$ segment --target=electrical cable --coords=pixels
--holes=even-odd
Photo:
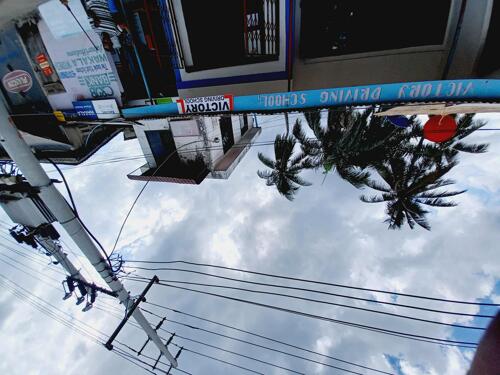
[[[125,354],[127,353],[121,352],[117,349],[113,348],[111,352],[120,357],[149,373],[152,374],[156,375],[156,373],[155,372],[150,370],[146,367],[142,366],[134,356],[129,355]]]
[[[69,6],[68,1],[61,1],[61,2],[66,8],[72,16],[82,31],[87,37],[88,39],[91,43],[94,48],[98,51],[98,48],[94,42],[86,31],[81,24]]]
[[[473,347],[477,346],[477,342],[472,342],[452,340],[438,338],[422,335],[413,334],[409,333],[361,324],[335,319],[319,315],[312,314],[279,306],[266,304],[258,302],[209,292],[188,288],[162,283],[160,285],[173,288],[221,298],[265,308],[310,318],[353,327],[365,330],[372,331],[392,336],[397,336],[416,341],[426,341],[432,343],[441,345],[450,344],[457,344],[462,346]]]
[[[478,318],[494,318],[494,315],[477,314],[473,314],[458,312],[444,310],[432,309],[418,306],[402,304],[394,302],[379,301],[374,299],[365,298],[346,295],[307,288],[302,288],[276,284],[257,282],[241,279],[228,277],[206,273],[197,271],[173,268],[164,268],[163,270],[192,273],[211,277],[221,279],[244,283],[254,285],[285,289],[302,291],[350,299],[363,301],[377,304],[395,306],[424,311],[440,313],[452,315],[463,316]],[[334,303],[333,302],[328,304],[342,307],[359,309],[371,312],[378,312],[380,311],[358,307],[353,307],[349,305]],[[148,279],[138,275],[128,276],[131,280],[135,278],[138,279]],[[148,270],[147,268],[135,267],[128,267],[134,269],[139,269]],[[159,281],[172,282],[176,282],[183,283],[179,281],[173,281],[161,280]],[[397,314],[387,313],[386,315],[399,315]],[[401,315],[400,317],[406,318],[408,316]],[[218,287],[220,286],[210,285],[214,287]]]
[[[86,225],[81,218],[79,214],[68,183],[66,179],[64,174],[57,164],[49,158],[44,156],[44,158],[50,162],[56,169],[60,175],[66,188],[69,197],[72,205],[72,210],[75,216],[87,233],[92,238],[102,251],[109,265],[112,272],[114,273],[120,270],[115,270],[112,264],[110,257],[98,239],[94,235]]]
[[[173,370],[189,375],[193,375],[191,373],[181,369],[177,367],[177,368],[172,367],[171,371]],[[128,349],[137,354],[139,352],[138,351],[131,347],[118,341],[117,341],[120,345],[124,346]],[[132,358],[138,361],[151,367],[152,369],[153,365],[141,360],[136,357],[130,355],[130,358]],[[156,361],[156,359],[152,357],[142,353],[140,355],[145,358]],[[171,364],[159,360],[157,364],[161,364],[169,366]],[[166,374],[167,372],[161,369],[157,368],[155,368],[162,372]]]
[[[265,375],[265,374],[255,370],[250,369],[246,367],[227,361],[223,360],[219,358],[202,353],[184,347],[183,349],[185,352],[189,352],[199,356],[203,357],[234,367],[256,374],[261,375]],[[180,348],[183,347],[176,344],[177,343],[172,343],[172,345]]]
[[[234,352],[218,347],[205,343],[176,334],[176,337],[203,345],[239,356],[258,362],[289,371],[300,374],[304,374],[294,370],[288,369],[281,366],[277,365],[235,352]],[[215,357],[210,356],[206,354],[194,351],[189,349],[184,346],[180,346],[173,342],[171,344],[186,351],[220,362],[254,373],[263,374],[257,371],[253,370],[249,368],[243,367],[232,362],[225,361]],[[126,346],[131,350],[137,353],[137,351],[130,347]],[[166,332],[170,334],[174,333],[164,330]],[[164,340],[166,338],[160,337]],[[99,310],[106,311],[101,309]],[[117,318],[119,317],[115,316]]]
[[[250,356],[239,353],[229,350],[213,345],[206,343],[180,335],[176,333],[175,337],[179,339],[185,340],[221,351],[227,353],[231,354],[250,360],[289,372],[301,375],[305,375],[304,373],[282,366],[269,362]],[[172,335],[174,333],[164,329],[162,330]],[[353,372],[349,371],[350,372],[357,375],[364,375],[357,372]]]
[[[73,317],[68,314],[64,314],[70,316],[69,320],[57,314],[53,309],[61,311],[54,306],[29,292],[26,294],[20,290],[26,290],[10,280],[0,273],[0,284],[7,288],[12,294],[30,304],[45,315],[50,317],[78,333],[85,336],[93,339],[102,345],[105,341],[96,335],[90,333],[83,328],[75,324],[74,320],[86,326],[86,324]],[[34,297],[51,307],[50,308],[37,301]],[[15,287],[11,286],[9,283],[15,284]],[[3,279],[7,279],[7,282]]]
[[[178,263],[196,266],[213,268],[239,272],[256,275],[277,278],[286,280],[303,282],[335,287],[351,289],[377,293],[387,294],[420,299],[436,301],[459,304],[483,306],[492,306],[499,307],[500,304],[494,303],[475,302],[455,300],[404,293],[369,288],[357,287],[344,284],[325,282],[315,280],[279,275],[247,270],[238,268],[194,262],[178,260],[174,261],[152,261],[128,259],[124,259],[124,262],[129,263],[163,264],[174,264]],[[150,271],[162,270],[162,268],[149,268]]]
[[[166,318],[165,321],[180,325],[194,330],[197,330],[221,337],[240,342],[253,346],[282,354],[298,359],[321,365],[327,367],[354,374],[363,375],[363,374],[336,366],[325,363],[308,358],[293,354],[280,350],[251,342],[249,341],[226,335],[213,331],[180,322]],[[163,319],[164,317],[149,311],[141,307],[141,310],[152,315],[161,319]],[[374,371],[384,374],[391,375],[395,375],[384,371],[375,370]],[[159,330],[169,333],[171,333],[165,329],[161,328]],[[176,336],[180,338],[184,338],[177,334]]]
[[[20,289],[27,291],[1,274],[0,275],[0,285],[2,285],[17,298],[30,305],[44,315],[63,325],[77,333],[83,337],[89,339],[95,343],[102,347],[104,344],[104,340],[98,336],[90,333],[88,331],[74,323],[75,320],[81,324],[90,328],[98,332],[100,332],[91,326],[79,320],[55,307],[55,306],[41,299],[30,292],[27,294],[23,293]],[[33,297],[37,298],[54,309],[66,315],[71,319],[67,319],[35,300]],[[9,282],[17,286],[16,287],[10,286]],[[7,279],[8,283],[2,279]],[[128,361],[132,362],[134,361],[130,360]]]
[[[0,261],[6,264],[15,269],[33,277],[30,272],[28,272],[9,262],[1,258],[0,257]],[[53,281],[53,282],[60,283],[60,281],[47,275],[44,275],[44,277]],[[47,283],[42,280],[38,280],[48,285],[53,285]],[[23,265],[26,268],[30,268],[30,267]]]
[[[127,213],[122,223],[111,252],[111,256],[116,249],[119,240],[125,225],[137,202],[149,183],[156,174],[171,157],[177,153],[178,149],[176,149],[168,155],[166,157],[160,164],[153,172],[142,187],[134,200]],[[179,147],[179,149],[195,143],[204,142],[199,140],[197,140],[185,144]]]
[[[235,290],[245,292],[282,297],[323,304],[347,308],[362,311],[374,313],[416,321],[439,325],[447,326],[457,328],[466,329],[481,330],[483,331],[487,328],[472,326],[467,326],[451,323],[440,322],[438,321],[420,318],[394,313],[364,308],[356,306],[341,304],[322,300],[318,300],[305,297],[291,295],[287,294],[263,291],[264,290],[257,290],[221,285],[190,282],[173,280],[164,280],[160,279],[160,282],[207,287]],[[141,282],[146,279],[134,279],[127,277],[128,280]]]
[[[146,304],[169,311],[196,319],[233,330],[275,343],[299,350],[316,355],[336,361],[369,370],[381,373],[386,373],[383,371],[379,370],[352,362],[348,361],[321,353],[295,345],[279,340],[275,339],[246,330],[241,329],[233,326],[218,322],[204,318],[175,309],[165,306],[160,305],[149,301],[145,301]],[[145,311],[144,307],[140,309]]]
[[[45,267],[50,265],[53,263],[47,263],[47,256],[45,255],[45,259],[41,258],[42,257],[41,253],[39,257],[38,257],[32,254],[21,251],[0,243],[0,247],[4,249],[8,250],[14,253],[19,256],[29,260],[37,264]],[[48,268],[50,271],[64,275],[66,275],[66,274],[58,269],[54,268]],[[24,250],[22,247],[20,248]]]

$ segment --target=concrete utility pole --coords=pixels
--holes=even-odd
[[[114,274],[109,265],[83,227],[64,198],[54,185],[25,141],[21,138],[6,109],[4,103],[0,100],[0,142],[10,157],[15,163],[31,186],[39,189],[39,196],[55,217],[108,285],[112,291],[116,293],[121,303],[128,308],[134,304],[128,292],[120,281]],[[147,335],[174,367],[177,367],[177,362],[139,309],[135,309],[131,315],[143,329]]]

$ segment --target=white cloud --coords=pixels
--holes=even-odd
[[[262,271],[360,286],[457,299],[470,300],[491,295],[500,274],[496,251],[499,236],[500,206],[492,203],[498,194],[499,140],[493,136],[487,140],[494,143],[489,153],[482,155],[461,155],[461,164],[452,172],[460,185],[475,188],[458,198],[459,207],[437,211],[431,216],[432,231],[413,230],[388,231],[384,222],[384,206],[359,203],[359,191],[332,175],[321,185],[322,176],[309,173],[305,177],[316,185],[301,189],[294,203],[288,202],[256,176],[256,170],[262,167],[256,156],[256,152],[272,153],[272,146],[251,150],[228,181],[207,180],[198,186],[150,183],[125,227],[120,244],[126,256],[136,258],[201,260]],[[464,374],[470,359],[470,353],[361,330],[168,288],[155,287],[151,292],[150,300],[218,321],[277,338],[368,366],[391,371],[383,354],[399,356],[405,374]],[[0,291],[0,315],[2,319],[0,372],[11,374],[110,374],[136,374],[139,370],[17,301]],[[72,170],[65,172],[75,192],[81,216],[108,249],[112,246],[121,222],[143,183],[126,179],[126,173],[141,165],[141,160]],[[288,300],[275,296],[263,298],[250,293],[227,294],[284,306],[339,319],[431,336],[450,337],[453,329],[310,302]],[[62,292],[48,289],[2,263],[0,269],[43,298],[97,328],[110,332],[119,321],[97,309],[84,314],[71,303],[61,301]],[[166,328],[204,341],[309,373],[318,372],[317,366],[214,336],[200,333],[169,323]],[[180,357],[181,367],[193,373],[235,374],[235,369],[185,353]],[[449,323],[470,323],[470,319],[385,307],[383,311],[398,312]],[[477,308],[418,301],[400,297],[397,302],[476,313]],[[128,327],[119,338],[136,348],[142,344],[145,335]],[[138,152],[136,141],[123,144],[117,138],[104,151]],[[194,275],[157,271],[158,276],[193,281],[207,280]],[[239,363],[243,360],[185,341],[185,345]],[[203,323],[169,312],[169,318],[198,325]],[[272,374],[269,367],[246,361],[245,365]],[[340,303],[354,303],[346,299],[315,295],[315,297]],[[388,301],[390,296],[356,293],[365,297]],[[143,284],[127,283],[134,293],[141,292]],[[219,327],[204,326],[225,334],[241,335]],[[358,302],[356,306],[381,309],[374,304]],[[349,365],[326,360],[330,363],[352,369]],[[278,282],[267,278],[258,278],[259,282]],[[337,293],[348,294],[353,292],[335,288]],[[24,360],[26,353],[30,353],[30,361]],[[273,139],[268,131],[264,139]],[[258,279],[245,274],[250,281]],[[157,355],[151,346],[150,355]],[[231,272],[232,277],[243,277]]]

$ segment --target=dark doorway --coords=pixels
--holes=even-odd
[[[158,167],[171,154],[176,150],[175,143],[172,134],[170,130],[161,130],[159,131],[145,131],[146,137],[150,146],[153,155]],[[178,155],[173,155],[169,158],[178,158]]]
[[[232,126],[232,121],[230,116],[222,116],[219,121],[221,130],[221,131],[223,150],[224,154],[225,153],[234,145],[234,136]]]
[[[243,115],[243,123],[240,123],[240,126],[241,133],[242,137],[244,134],[248,129],[248,115],[244,114],[246,115]]]

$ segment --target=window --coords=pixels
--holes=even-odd
[[[278,39],[279,32],[277,18],[278,18],[277,9],[277,4],[278,0],[244,0],[245,30],[244,28],[245,50],[247,56],[271,55],[276,55],[278,50]]]
[[[249,64],[278,59],[279,50],[278,46],[279,32],[278,6],[279,0],[214,0],[210,1],[188,0],[181,0],[182,11],[187,32],[193,64],[185,67],[187,71],[193,71]]]
[[[305,58],[313,58],[398,49],[402,48],[443,44],[448,22],[451,0],[420,0],[416,1],[384,0],[371,1],[357,0],[302,0],[301,7],[301,55]]]

